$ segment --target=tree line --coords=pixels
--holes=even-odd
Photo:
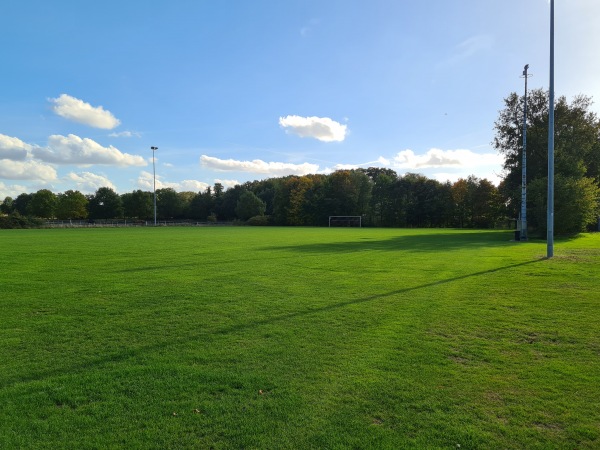
[[[226,190],[218,183],[201,192],[177,192],[171,188],[157,189],[156,194],[157,216],[158,220],[235,221],[258,225],[326,226],[329,216],[362,216],[364,225],[383,227],[438,227],[493,228],[517,218],[520,213],[524,98],[513,92],[507,97],[495,123],[494,147],[504,158],[502,180],[498,188],[488,180],[471,176],[453,183],[436,181],[412,172],[401,176],[391,169],[371,167],[366,169],[340,170],[327,175],[319,174],[273,178],[245,183]],[[569,103],[565,97],[557,98],[555,111],[555,233],[573,234],[596,226],[600,209],[600,121],[590,109],[592,102],[588,96],[577,96]],[[131,220],[148,221],[154,218],[153,192],[138,190],[120,195],[108,187],[101,187],[92,196],[71,190],[57,194],[46,189],[12,198],[6,197],[0,206],[4,219],[30,217],[49,219],[102,220],[126,218]],[[540,89],[529,92],[527,114],[527,212],[530,231],[544,236],[546,228],[548,117],[548,92]]]
[[[171,188],[156,190],[157,220],[224,221],[236,221],[260,224],[311,226],[327,226],[329,216],[362,216],[364,225],[388,227],[461,227],[494,228],[504,217],[504,209],[498,189],[489,181],[472,176],[453,183],[441,183],[418,174],[397,175],[393,170],[372,167],[367,169],[341,170],[328,175],[289,176],[245,183],[226,190],[218,183],[202,192],[177,192]],[[152,192],[138,190],[120,195],[108,187],[101,187],[91,196],[72,190],[57,194],[45,189],[32,193],[24,193],[13,199],[7,196],[0,206],[0,211],[4,214],[63,220],[94,220],[124,219],[144,221],[153,221],[154,201]]]

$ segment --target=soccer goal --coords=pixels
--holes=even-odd
[[[329,216],[329,227],[362,227],[362,216]]]

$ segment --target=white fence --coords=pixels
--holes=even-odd
[[[92,221],[84,220],[53,220],[51,221],[46,221],[44,226],[48,228],[92,228],[127,227],[153,227],[155,226],[153,221],[116,220],[96,220]],[[167,221],[161,220],[156,223],[157,227],[174,227],[187,226],[227,226],[233,224],[230,222],[210,222],[188,221]]]

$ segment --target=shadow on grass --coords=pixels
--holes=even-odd
[[[81,363],[59,368],[42,371],[37,373],[0,383],[0,388],[4,389],[23,383],[39,381],[56,376],[71,375],[83,372],[92,368],[128,360],[147,353],[168,348],[198,340],[209,342],[216,336],[225,335],[304,317],[337,310],[349,306],[372,302],[385,298],[443,285],[475,277],[479,277],[537,263],[546,260],[546,258],[538,259],[454,277],[383,293],[307,309],[249,322],[241,323],[209,331],[200,331],[192,335],[188,335],[166,341],[154,343],[136,348],[128,348],[116,353],[109,354]]]
[[[403,235],[381,240],[376,239],[364,238],[359,241],[337,242],[330,242],[284,246],[272,246],[263,248],[263,250],[289,250],[310,253],[347,253],[365,251],[393,251],[422,252],[434,251],[438,252],[449,251],[479,247],[492,247],[505,246],[514,236],[513,232],[484,231],[462,232],[458,231],[454,233],[446,232],[427,234],[420,233]]]

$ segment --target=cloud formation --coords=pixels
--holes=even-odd
[[[26,143],[15,137],[11,137],[0,133],[0,159],[7,159],[17,161],[22,161],[26,159],[32,146]]]
[[[66,176],[64,180],[75,184],[75,189],[85,194],[89,193],[93,193],[98,189],[102,187],[108,187],[116,191],[117,190],[114,184],[109,179],[104,176],[95,174],[90,172],[85,172],[77,173],[71,172]]]
[[[95,107],[79,99],[73,97],[66,94],[62,94],[58,98],[48,99],[53,105],[52,110],[58,115],[67,119],[93,127],[104,129],[112,129],[118,126],[120,122],[110,111],[106,110],[101,106]]]
[[[273,176],[300,175],[304,175],[318,172],[319,166],[315,164],[306,163],[300,164],[295,164],[276,162],[265,162],[261,160],[246,161],[232,160],[234,159],[224,160],[213,157],[202,155],[200,159],[201,165],[208,168],[221,171],[235,171]]]
[[[412,150],[408,149],[400,152],[392,158],[391,163],[392,167],[407,169],[415,169],[445,167],[470,168],[491,165],[496,165],[500,166],[502,163],[502,157],[494,153],[481,154],[475,153],[469,150],[444,150],[433,148],[423,155],[416,155]]]
[[[57,171],[52,167],[33,160],[19,161],[15,161],[8,159],[0,160],[0,178],[18,180],[28,180],[51,181],[57,179]]]
[[[147,162],[140,156],[123,153],[113,146],[105,147],[90,139],[86,138],[83,139],[70,133],[68,136],[57,135],[53,135],[48,138],[48,148],[34,148],[33,155],[42,161],[59,164],[91,165],[95,164],[117,166],[121,167],[134,166],[146,166]]]
[[[196,180],[184,180],[176,184],[180,187],[176,190],[181,192],[186,191],[197,192],[201,192],[205,191],[207,187],[210,187],[207,183]]]
[[[279,124],[289,132],[297,135],[301,137],[307,137],[317,139],[324,142],[332,142],[336,141],[340,142],[345,139],[347,131],[347,125],[343,125],[327,117],[323,118],[313,116],[311,117],[304,117],[293,115],[279,118]]]
[[[187,191],[196,192],[204,192],[209,185],[203,182],[195,180],[184,180],[180,182],[166,182],[161,180],[162,176],[156,175],[156,189],[160,189],[171,188],[178,192],[183,192]],[[154,178],[152,173],[146,171],[142,171],[137,180],[137,186],[141,189],[148,191],[153,191],[154,185]]]
[[[119,138],[120,137],[127,138],[136,137],[140,138],[141,134],[137,132],[127,131],[123,131],[121,132],[114,132],[109,134],[110,137],[115,137]]]
[[[7,185],[0,181],[0,203],[7,197],[15,198],[22,193],[27,192],[27,188],[25,186],[17,185]]]
[[[222,179],[214,179],[215,184],[216,183],[220,183],[225,189],[232,188],[236,186],[241,184],[238,180]]]

